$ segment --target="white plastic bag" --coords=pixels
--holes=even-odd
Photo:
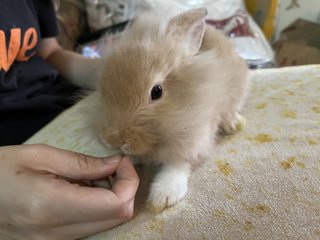
[[[164,12],[169,16],[173,16],[181,12],[194,8],[204,7],[208,10],[207,24],[211,24],[220,29],[233,41],[240,56],[243,57],[251,68],[260,68],[274,65],[274,54],[268,42],[260,29],[251,16],[247,12],[242,0],[191,0],[187,1],[183,0],[139,0],[135,1],[125,0],[86,0],[88,11],[91,11],[91,15],[97,16],[104,13],[97,4],[108,6],[108,10],[104,17],[100,20],[92,18],[89,22],[91,27],[102,28],[108,26],[134,18],[142,12],[148,9]],[[107,47],[100,47],[108,42],[103,39],[92,49],[86,49],[86,55],[96,57],[103,54],[99,50]],[[95,12],[97,10],[99,14]]]
[[[208,10],[207,23],[213,25],[222,30],[225,34],[231,38],[235,45],[238,52],[246,61],[251,68],[259,68],[274,65],[274,54],[272,49],[267,40],[258,26],[253,19],[248,13],[242,0],[165,0],[144,0],[149,7],[157,11],[164,11],[171,14],[174,14],[194,8],[204,7]]]

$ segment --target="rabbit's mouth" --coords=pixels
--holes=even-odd
[[[102,142],[106,147],[110,149],[117,150],[122,153],[128,155],[136,156],[143,155],[151,151],[152,148],[154,143],[155,143],[149,135],[150,134],[143,134],[141,131],[140,133],[134,132],[113,131],[113,132],[104,135],[100,135],[100,138]]]

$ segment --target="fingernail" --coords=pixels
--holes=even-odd
[[[114,164],[119,163],[122,158],[122,156],[118,155],[115,155],[108,157],[104,159],[104,162],[107,164]]]

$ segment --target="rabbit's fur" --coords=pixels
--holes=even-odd
[[[184,197],[187,191],[188,180],[192,167],[212,154],[214,138],[218,130],[222,129],[227,133],[234,133],[242,127],[245,121],[239,114],[247,88],[247,67],[244,61],[238,56],[229,40],[212,27],[205,25],[206,9],[193,9],[167,20],[162,17],[151,14],[145,14],[139,17],[122,33],[117,42],[105,58],[105,70],[98,89],[100,96],[100,113],[95,122],[99,136],[110,146],[114,148],[120,148],[123,153],[139,158],[146,162],[162,163],[162,167],[152,183],[148,200],[155,210],[161,210],[176,203]],[[162,86],[163,94],[160,99],[152,101],[150,95],[152,88],[158,84]]]

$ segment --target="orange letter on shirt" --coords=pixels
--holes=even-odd
[[[37,38],[37,33],[35,29],[36,28],[29,28],[25,33],[23,41],[23,44],[20,51],[19,52],[17,58],[18,61],[28,61],[31,56],[35,54],[36,53],[33,53],[28,56],[26,56],[26,52],[31,49],[35,47],[37,43],[38,39]],[[32,38],[32,40],[30,39]],[[30,41],[31,40],[31,43]]]
[[[15,28],[11,30],[11,34],[8,49],[7,50],[5,33],[4,32],[0,30],[0,70],[3,69],[7,72],[14,61],[18,53],[20,48],[21,38],[21,31],[19,28]]]

